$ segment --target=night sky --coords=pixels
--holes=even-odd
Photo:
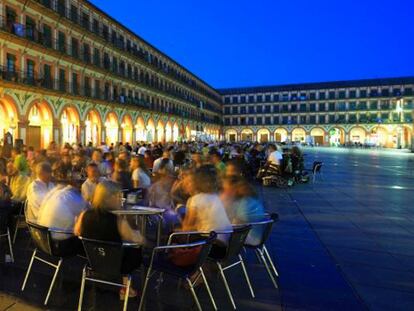
[[[92,0],[93,3],[214,87],[252,86],[308,82],[403,76],[414,75],[414,0],[230,0],[176,0],[172,1],[160,0],[143,1],[139,0]]]

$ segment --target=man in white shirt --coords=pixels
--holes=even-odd
[[[51,181],[52,177],[52,169],[50,164],[46,162],[41,162],[36,167],[36,173],[37,179],[32,182],[28,187],[27,194],[27,220],[31,222],[37,222],[38,213],[41,205],[43,201],[46,196],[55,186]]]
[[[283,160],[283,156],[281,152],[277,149],[276,145],[272,144],[271,143],[268,147],[268,150],[269,154],[267,160],[269,164],[278,165],[278,166],[281,165],[281,161]]]
[[[87,180],[82,184],[81,191],[83,199],[88,202],[91,202],[96,188],[97,184],[103,180],[105,180],[106,179],[100,176],[100,172],[97,164],[93,162],[90,162],[86,168],[87,178]]]
[[[138,150],[138,155],[144,156],[145,154],[145,152],[147,149],[145,144],[143,144]]]
[[[44,199],[39,210],[38,215],[37,223],[42,226],[68,232],[68,234],[64,233],[53,233],[52,238],[59,240],[63,240],[71,237],[72,235],[73,228],[78,216],[87,208],[87,204],[83,199],[79,191],[71,186],[58,186],[51,190]]]
[[[103,158],[102,151],[98,149],[93,151],[91,159],[92,160],[91,162],[96,164],[98,168],[100,175],[103,176],[107,174],[107,170],[106,166],[103,162]]]
[[[169,171],[172,172],[174,172],[174,166],[173,162],[170,158],[170,154],[169,151],[164,151],[163,154],[163,156],[155,160],[153,164],[153,168],[152,172],[155,174],[156,173],[160,170],[161,164],[164,159],[168,159],[169,160],[168,163],[165,168]]]

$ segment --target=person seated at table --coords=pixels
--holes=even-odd
[[[181,169],[180,173],[177,180],[175,181],[173,185],[170,193],[174,207],[176,212],[182,220],[185,216],[186,204],[191,195],[190,192],[191,187],[191,183],[193,180],[191,175],[193,171],[190,169]]]
[[[63,240],[71,237],[73,233],[74,224],[81,213],[87,209],[87,202],[83,199],[79,190],[70,185],[66,186],[61,185],[54,188],[46,195],[42,203],[38,212],[37,223],[42,226],[68,232],[68,234],[60,233],[53,233],[52,238],[59,240]]]
[[[98,149],[97,149],[92,152],[91,161],[91,162],[96,164],[98,168],[99,172],[101,176],[107,176],[108,170],[107,172],[107,168],[104,162],[103,163],[103,158],[102,151]]]
[[[154,160],[152,155],[151,150],[149,150],[147,149],[144,153],[144,161],[148,169],[152,169],[153,167]]]
[[[69,154],[66,154],[62,155],[61,160],[55,162],[52,167],[53,172],[53,176],[55,180],[62,181],[66,181],[72,177],[72,162],[71,158]]]
[[[12,149],[12,157],[14,166],[18,172],[19,174],[27,176],[28,175],[30,170],[28,162],[24,154],[22,153],[20,148],[15,147],[15,148]]]
[[[220,197],[230,221],[234,225],[236,225],[262,221],[266,219],[264,206],[258,198],[257,194],[253,187],[247,182],[247,180],[240,176],[231,176],[223,179],[222,185],[222,189]],[[249,233],[246,241],[252,243],[253,245],[258,243],[262,233],[263,228],[259,227],[253,227]]]
[[[43,201],[46,196],[55,186],[51,181],[52,179],[52,169],[50,164],[46,162],[41,162],[36,167],[36,174],[37,178],[29,184],[27,192],[27,220],[36,223],[38,215],[38,212]]]
[[[292,166],[293,172],[302,172],[304,169],[304,159],[303,154],[299,147],[297,146],[293,146],[291,149],[290,157],[292,162]]]
[[[112,180],[117,183],[119,184],[122,189],[132,189],[132,183],[130,173],[128,167],[128,165],[126,161],[121,159],[115,159],[114,171],[112,175]]]
[[[26,195],[28,187],[31,181],[30,177],[27,176],[22,174],[19,174],[18,170],[14,166],[13,162],[9,162],[7,165],[8,184],[12,194],[11,200],[15,202],[24,202],[26,199]]]
[[[153,168],[152,172],[153,174],[157,174],[161,169],[165,167],[167,169],[171,172],[174,172],[174,166],[173,162],[170,158],[170,152],[168,151],[164,151],[161,157],[155,160],[153,164]]]
[[[271,164],[275,165],[280,166],[282,165],[283,156],[282,152],[279,151],[279,147],[278,149],[275,144],[269,144],[268,149],[268,155],[267,160],[268,164]]]
[[[151,174],[148,170],[145,164],[144,159],[144,158],[140,156],[138,157],[132,157],[130,165],[130,169],[132,173],[132,180],[133,188],[137,188],[148,189],[151,185]]]
[[[74,233],[85,238],[121,243],[122,242],[132,242],[141,245],[145,245],[145,239],[140,232],[132,229],[125,218],[118,217],[111,212],[121,209],[122,205],[122,195],[120,185],[112,181],[106,180],[97,185],[92,201],[92,209],[87,210],[81,214],[76,223]],[[141,258],[141,249],[133,248],[127,248],[124,253],[124,257],[122,267],[122,273],[129,274],[140,266]],[[135,290],[131,289],[128,297],[136,297],[137,293]],[[120,298],[123,300],[125,296],[125,289],[120,289]],[[124,285],[127,281],[127,278],[123,278]]]
[[[153,183],[149,189],[149,201],[151,206],[160,208],[171,209],[172,205],[172,200],[170,191],[175,181],[173,174],[169,165],[169,159],[163,159],[160,164],[155,183]]]
[[[222,160],[222,158],[220,154],[216,149],[209,151],[210,161],[215,167],[220,177],[225,175],[226,171],[226,165]]]
[[[101,177],[99,169],[97,164],[93,162],[92,162],[87,165],[86,170],[87,177],[86,181],[82,184],[81,189],[82,196],[85,201],[90,202],[92,201],[93,195],[95,191],[97,184],[106,179],[103,177]]]
[[[112,152],[108,152],[104,153],[104,158],[103,163],[105,167],[105,174],[101,176],[103,176],[109,178],[111,178],[112,175],[114,170],[114,165],[115,161],[114,156]]]
[[[233,159],[226,162],[226,166],[225,177],[234,176],[236,176],[241,177],[243,174],[239,161]]]
[[[210,165],[204,165],[195,171],[191,176],[192,180],[189,184],[190,188],[189,191],[191,196],[187,202],[186,209],[186,214],[181,227],[181,231],[202,231],[206,232],[215,231],[232,231],[232,226],[224,208],[223,204],[219,196],[219,186],[217,172],[214,166]],[[224,256],[228,239],[228,235],[224,234],[219,234],[212,250],[212,256],[217,257]]]

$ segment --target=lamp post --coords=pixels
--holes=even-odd
[[[398,98],[396,102],[396,107],[395,111],[397,112],[398,116],[397,135],[397,148],[400,149],[402,148],[402,144],[401,146],[402,140],[403,128],[401,124],[402,124],[402,120],[403,106],[404,103],[403,98]]]

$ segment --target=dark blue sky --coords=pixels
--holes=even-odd
[[[210,84],[215,87],[249,86],[351,79],[414,75],[414,0],[246,0],[153,0],[149,1],[135,0],[92,0],[92,2]]]

